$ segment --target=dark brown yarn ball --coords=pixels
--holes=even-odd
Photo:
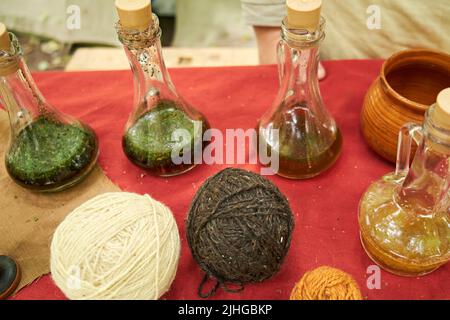
[[[191,206],[187,222],[187,238],[194,258],[201,268],[210,278],[214,278],[221,284],[236,284],[242,286],[247,283],[260,282],[269,278],[278,272],[289,249],[294,225],[294,219],[288,201],[275,185],[265,178],[257,174],[239,169],[226,169],[207,180],[197,193]]]

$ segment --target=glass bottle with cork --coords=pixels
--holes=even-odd
[[[11,131],[9,147],[5,156],[5,161],[7,172],[14,181],[23,187],[37,191],[48,192],[60,191],[74,185],[83,179],[94,168],[98,155],[98,143],[96,135],[90,127],[80,121],[58,111],[47,102],[36,86],[24,60],[22,54],[22,50],[15,35],[8,32],[4,24],[0,24],[0,101],[8,112]]]
[[[160,40],[161,34],[158,17],[152,11],[150,0],[116,0],[116,6],[120,20],[116,26],[119,38],[123,45],[131,66],[134,78],[134,107],[126,125],[122,143],[125,154],[135,164],[158,176],[172,176],[181,174],[191,169],[195,166],[194,154],[199,154],[194,150],[203,150],[203,133],[210,127],[204,116],[185,102],[178,94],[171,80],[163,60]],[[174,131],[184,132],[183,139],[175,139]],[[174,155],[180,158],[191,161],[174,161]]]
[[[322,0],[287,0],[287,16],[282,24],[282,39],[279,44],[278,51],[280,90],[272,107],[261,119],[258,125],[259,146],[266,145],[270,154],[276,153],[279,157],[279,175],[290,179],[307,179],[318,175],[332,166],[339,157],[342,146],[342,137],[335,121],[324,105],[319,86],[318,77],[319,47],[325,36],[325,19],[321,17]]]
[[[362,243],[369,256],[383,268],[395,274],[406,276],[420,276],[431,272],[450,261],[450,87],[439,94],[435,105],[431,106],[426,114],[423,126],[408,124],[400,131],[396,172],[387,175],[370,186],[361,200],[359,211],[359,223]],[[414,159],[410,163],[411,146],[414,141],[418,146]]]

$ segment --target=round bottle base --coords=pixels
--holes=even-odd
[[[332,168],[338,160],[342,152],[343,142],[343,138],[340,130],[338,128],[335,140],[328,149],[324,150],[321,154],[313,157],[302,159],[298,159],[291,157],[287,157],[281,154],[278,154],[279,158],[279,170],[275,173],[281,177],[293,180],[306,180],[318,176]]]
[[[23,129],[15,139],[5,157],[5,167],[12,180],[22,187],[31,191],[47,193],[61,191],[76,185],[90,173],[96,164],[99,153],[98,137],[90,127],[81,123],[66,123],[57,121],[45,115],[41,115]]]
[[[193,165],[186,167],[179,171],[166,173],[161,173],[156,176],[163,177],[172,177],[176,176],[181,175],[190,171],[197,167],[197,165]]]
[[[425,264],[419,264],[405,261],[405,259],[395,257],[391,254],[387,253],[383,251],[377,246],[364,238],[363,234],[361,231],[360,236],[361,243],[363,247],[369,258],[384,270],[395,275],[406,277],[417,277],[424,276],[431,273],[435,271],[445,263]]]
[[[139,168],[143,169],[147,173],[152,176],[165,178],[178,176],[188,172],[194,169],[198,164],[185,164],[175,165],[167,166],[169,165],[164,166],[154,167],[150,168],[144,164],[143,164],[135,159],[124,150],[125,155],[130,162]]]
[[[324,168],[320,171],[303,175],[291,175],[280,172],[279,172],[275,174],[283,178],[291,180],[308,180],[314,178],[331,169],[337,161],[339,159],[340,153],[340,151],[336,156],[336,158],[331,162],[330,162],[328,166]]]
[[[312,174],[301,176],[292,176],[278,172],[279,173],[275,174],[283,178],[291,180],[308,180],[314,178],[318,176],[322,173],[328,170],[327,168],[326,170],[322,171]]]
[[[97,161],[98,155],[97,155],[94,160],[82,173],[72,180],[65,184],[52,188],[40,190],[39,191],[43,193],[53,193],[63,191],[73,187],[84,180],[94,169],[97,163]]]
[[[79,183],[83,180],[92,172],[96,165],[99,154],[98,149],[95,156],[87,166],[77,175],[69,179],[65,182],[61,182],[57,184],[49,185],[48,186],[42,185],[39,186],[26,184],[21,181],[16,179],[12,175],[11,177],[14,182],[23,188],[32,191],[40,193],[55,193],[63,191],[73,187]]]

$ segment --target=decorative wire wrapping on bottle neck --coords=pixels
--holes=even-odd
[[[316,47],[322,42],[325,37],[325,32],[326,20],[322,17],[321,17],[319,25],[316,31],[312,32],[306,29],[292,28],[288,26],[287,18],[283,20],[282,25],[281,35],[283,40],[293,47],[304,48]]]
[[[30,77],[29,72],[24,72],[23,67],[27,70],[26,66],[23,62],[23,50],[17,38],[13,33],[9,33],[11,44],[10,51],[0,50],[0,70],[16,66],[19,71],[24,79],[26,84],[30,90],[33,95],[38,106],[38,110],[42,113],[46,113],[46,111],[43,107],[43,100],[41,96],[36,92],[38,91],[29,84],[34,82]],[[0,86],[0,90],[4,96],[9,93]],[[15,101],[12,97],[8,101]],[[25,113],[24,109],[21,110]]]
[[[160,38],[162,33],[161,29],[159,25],[159,20],[157,16],[153,14],[152,23],[145,30],[129,29],[125,28],[121,25],[120,21],[116,23],[116,28],[120,42],[125,46],[131,50],[137,50],[147,48],[154,45],[155,41]]]
[[[162,32],[159,24],[159,20],[157,16],[153,14],[152,22],[145,30],[129,29],[123,27],[119,21],[116,26],[120,42],[129,50],[131,54],[135,56],[140,66],[146,77],[153,79],[155,78],[161,81],[162,77],[162,63],[159,50],[160,50],[159,42]]]
[[[206,274],[201,283],[198,290],[198,295],[203,298],[212,297],[220,286],[226,291],[234,293],[243,290],[245,284],[250,283],[261,282],[271,277],[278,272],[289,249],[294,224],[294,220],[287,200],[274,184],[265,178],[254,173],[238,169],[225,169],[205,182],[196,195],[190,208],[187,223],[187,238],[194,258],[200,267]],[[209,278],[215,279],[216,283],[210,292],[204,294],[204,288]],[[231,289],[229,285],[237,287]]]

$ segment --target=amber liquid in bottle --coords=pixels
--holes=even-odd
[[[427,111],[423,127],[413,124],[408,124],[403,127],[400,133],[396,172],[385,176],[371,185],[361,199],[359,211],[359,222],[362,245],[371,259],[386,270],[398,275],[409,276],[418,276],[428,274],[450,261],[450,186],[450,147],[449,122],[445,121],[442,127],[442,116],[437,111],[437,104]],[[410,165],[410,159],[413,139],[418,145],[414,158]],[[450,111],[450,88],[448,92]]]
[[[291,179],[307,179],[318,175],[330,168],[338,159],[342,151],[343,139],[339,128],[335,128],[335,133],[328,128],[322,127],[321,129],[322,124],[317,121],[304,103],[298,103],[288,108],[288,112],[280,113],[275,116],[272,129],[278,129],[279,135],[279,146],[277,151],[267,142],[268,154],[269,155],[278,154],[279,160],[279,169],[277,174],[283,177]],[[264,139],[264,130],[258,129],[260,139]],[[311,130],[313,126],[315,130]],[[265,139],[267,141],[271,139]]]
[[[279,164],[280,166],[278,174],[286,178],[295,179],[307,179],[319,175],[331,167],[340,156],[343,141],[341,133],[338,128],[336,140],[331,146],[318,155],[312,155],[301,158],[297,158],[293,155],[287,154],[288,155],[280,154],[279,159]]]
[[[449,253],[446,258],[443,253],[450,252],[450,216],[444,212],[436,214],[432,212],[418,212],[416,208],[421,206],[416,202],[402,203],[396,195],[405,178],[392,174],[384,177],[381,181],[377,182],[370,187],[361,201],[360,208],[360,221],[361,241],[370,258],[385,269],[395,274],[405,276],[415,276],[422,275],[432,272],[450,259]]]
[[[277,175],[292,179],[308,179],[318,175],[332,166],[340,155],[343,143],[342,135],[334,119],[328,111],[322,99],[318,78],[319,52],[320,44],[325,36],[325,19],[321,18],[315,29],[305,29],[298,26],[292,27],[289,23],[290,18],[294,18],[289,16],[282,22],[282,38],[278,47],[278,60],[280,87],[276,98],[270,110],[263,115],[258,124],[259,148],[267,148],[268,153],[272,159],[278,159],[279,167],[274,170]]]

